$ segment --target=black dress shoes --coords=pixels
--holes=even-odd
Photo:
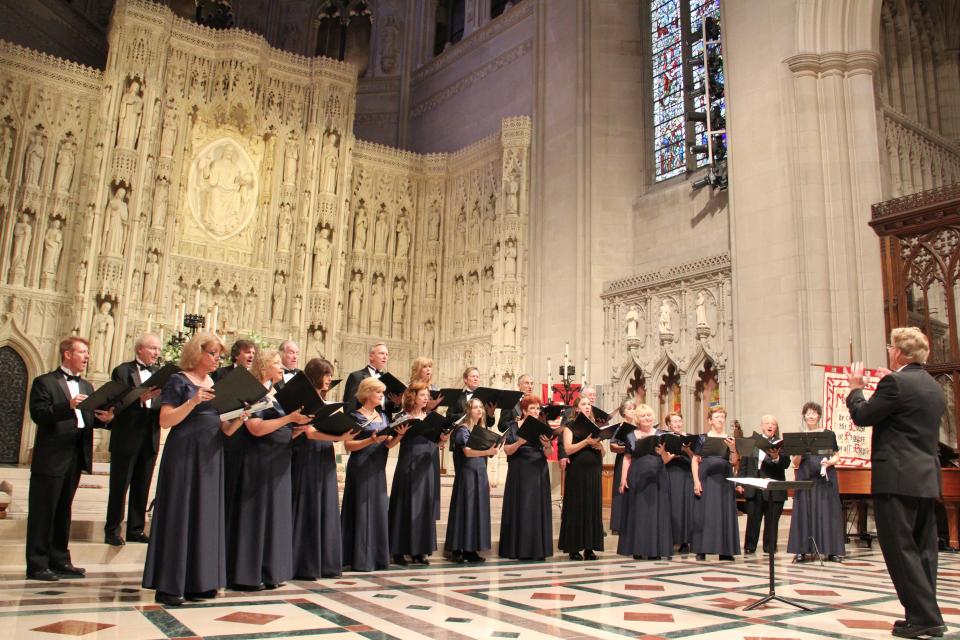
[[[181,606],[184,602],[184,598],[173,594],[169,594],[157,591],[155,595],[155,602],[168,606]]]
[[[735,560],[734,556],[730,555],[720,555],[718,560],[725,561],[733,561]]]
[[[452,551],[451,554],[451,561],[458,564],[463,564],[465,561],[464,555],[462,551]]]
[[[584,560],[590,561],[598,559],[598,556],[590,549],[584,550]]]
[[[705,561],[706,557],[705,554],[699,553],[700,554],[696,554],[696,560],[699,561]]]
[[[121,546],[126,545],[124,541],[119,535],[114,534],[105,536],[104,543],[113,546]]]
[[[917,625],[905,623],[899,626],[895,625],[892,631],[892,635],[903,638],[938,637],[942,637],[947,630],[946,625],[934,625],[930,626],[924,625]]]
[[[46,581],[51,582],[59,580],[60,576],[48,568],[37,571],[27,573],[26,577],[31,580]]]
[[[393,556],[393,563],[402,566],[407,566],[410,564],[407,560],[404,555],[397,554]]]
[[[131,534],[129,532],[126,537],[126,542],[145,543],[149,543],[149,536],[141,532]]]
[[[253,592],[263,591],[266,587],[263,583],[256,585],[252,585],[236,584],[230,585],[231,589],[236,591]]]
[[[190,592],[185,593],[185,598],[186,600],[194,602],[212,599],[217,598],[218,590],[210,590],[208,591],[192,593]]]
[[[412,557],[413,564],[425,565],[429,565],[430,563],[426,556],[424,554],[420,554]]]
[[[829,555],[828,557],[828,561],[832,562],[841,563],[843,562],[843,557],[838,555]]]
[[[571,552],[573,553],[569,553],[569,559],[573,561],[580,561],[584,559],[580,552]]]
[[[805,559],[804,554],[796,554],[793,559],[793,563],[801,563],[805,562]]]
[[[756,549],[754,548],[745,548],[743,552],[744,555],[755,554],[756,554]]]
[[[480,563],[485,562],[486,559],[474,551],[466,551],[463,555],[466,562],[469,563]]]
[[[690,545],[686,543],[684,543],[679,545],[678,549],[678,553],[680,554],[684,554],[689,553],[690,549]]]
[[[62,578],[85,578],[85,569],[77,567],[68,563],[69,564],[55,566],[51,565],[51,569]]]

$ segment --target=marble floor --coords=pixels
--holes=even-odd
[[[276,590],[256,593],[223,592],[215,600],[166,609],[153,603],[153,592],[140,590],[140,565],[87,565],[87,579],[42,583],[24,580],[22,573],[0,573],[0,639],[68,638],[136,640],[170,638],[215,638],[230,639],[322,637],[329,638],[624,638],[889,638],[894,620],[902,614],[878,549],[849,548],[846,563],[790,565],[787,554],[778,555],[776,593],[809,606],[808,612],[778,602],[749,612],[743,608],[768,593],[768,575],[765,555],[738,557],[735,562],[697,562],[693,555],[676,556],[670,561],[635,561],[606,552],[596,562],[571,562],[560,556],[541,563],[502,561],[492,557],[483,565],[455,565],[436,558],[429,567],[401,568],[370,574],[347,573],[341,578],[313,582],[293,581]],[[960,637],[960,555],[943,553],[940,558],[939,601],[953,637]]]

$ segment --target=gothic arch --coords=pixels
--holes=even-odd
[[[628,397],[632,398],[636,397],[636,388],[631,386],[639,377],[640,387],[644,389],[644,394],[648,396],[650,391],[647,387],[647,383],[652,379],[647,376],[638,362],[629,354],[619,367],[613,377],[615,385],[613,389],[614,395],[610,400],[619,405],[624,399]]]
[[[13,349],[22,360],[26,367],[26,377],[29,382],[45,371],[44,359],[36,345],[21,331],[11,313],[5,313],[0,319],[0,348],[9,347]],[[22,418],[19,458],[19,463],[24,464],[28,462],[35,436],[36,428],[29,416],[29,412],[25,407]]]

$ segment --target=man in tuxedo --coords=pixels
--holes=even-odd
[[[125,543],[119,532],[124,515],[124,502],[129,490],[129,506],[127,516],[126,541],[146,543],[149,539],[144,532],[146,510],[150,485],[159,447],[159,403],[160,387],[143,392],[139,398],[117,415],[111,425],[110,450],[111,455],[108,505],[104,532],[106,545],[121,546]],[[155,333],[145,333],[137,339],[134,346],[135,354],[134,360],[120,364],[112,372],[112,380],[134,388],[144,384],[159,368],[156,364],[161,352],[160,339]]]
[[[60,367],[38,377],[32,382],[29,403],[31,418],[37,427],[32,457],[28,504],[26,551],[27,579],[54,581],[60,578],[83,578],[86,571],[72,564],[68,547],[72,505],[82,471],[92,472],[93,426],[110,422],[113,418],[112,411],[82,411],[76,408],[93,390],[92,384],[81,378],[89,360],[89,341],[72,335],[59,343]]]
[[[297,344],[291,340],[285,340],[280,344],[279,349],[283,371],[283,378],[282,382],[284,384],[294,377],[297,373],[301,371],[298,367],[300,350]],[[279,388],[283,385],[278,385]]]
[[[745,498],[745,510],[747,518],[744,547],[744,554],[756,553],[762,522],[766,520],[764,525],[763,552],[771,553],[771,535],[773,548],[775,552],[778,525],[787,496],[786,491],[772,491],[768,493],[751,486],[737,485],[736,491]],[[766,478],[778,481],[785,481],[785,469],[791,464],[789,456],[780,454],[780,448],[772,449],[768,452],[758,447],[754,456],[742,456],[737,477],[752,478]],[[764,415],[761,419],[761,435],[769,442],[779,441],[779,430],[777,418],[772,415]]]
[[[467,402],[472,398],[474,392],[480,385],[480,374],[478,368],[470,366],[463,373],[464,389],[456,404],[449,407],[446,417],[455,421],[460,419],[465,415]],[[487,403],[486,408],[485,423],[488,428],[493,426],[494,422],[495,405]]]
[[[848,375],[850,390],[846,403],[855,425],[873,425],[871,491],[874,501],[877,534],[886,564],[899,599],[905,610],[905,620],[895,621],[893,635],[900,637],[942,636],[946,629],[936,598],[938,556],[935,505],[941,491],[940,467],[937,452],[940,424],[946,405],[942,388],[923,367],[929,352],[928,338],[915,326],[892,329],[887,351],[890,370],[880,370],[881,378],[871,399],[864,398],[864,363],[852,363]]]
[[[519,401],[511,411],[501,410],[497,424],[498,430],[502,433],[506,430],[507,426],[510,422],[518,420],[522,414]],[[517,380],[518,390],[522,392],[524,396],[533,394],[533,378],[528,374],[522,374]]]
[[[231,347],[231,364],[217,369],[211,374],[211,379],[215,382],[235,368],[241,366],[249,370],[252,366],[253,360],[256,353],[256,345],[253,341],[241,338],[235,341]]]
[[[350,373],[345,383],[342,401],[345,406],[345,411],[356,411],[359,405],[356,400],[356,393],[360,383],[364,379],[370,377],[379,379],[385,371],[389,358],[388,346],[382,342],[378,342],[371,347],[368,354],[368,365],[361,369]],[[401,405],[400,397],[395,394],[384,395],[383,410],[389,415],[397,411]]]

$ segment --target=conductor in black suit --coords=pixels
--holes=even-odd
[[[93,427],[98,423],[109,423],[113,418],[113,411],[81,411],[76,408],[93,390],[92,384],[80,377],[85,370],[89,359],[89,342],[84,338],[72,335],[59,343],[60,366],[55,370],[37,377],[31,384],[29,404],[31,418],[37,427],[32,457],[28,504],[26,551],[27,579],[54,581],[62,577],[83,578],[86,571],[72,564],[68,548],[72,505],[82,471],[92,472]]]
[[[210,374],[211,379],[215,382],[235,368],[241,366],[249,370],[251,368],[257,348],[255,343],[248,339],[240,338],[235,341],[231,347],[231,364],[219,368]]]
[[[760,535],[761,523],[765,521],[763,525],[763,549],[765,553],[775,552],[779,520],[782,514],[787,495],[786,491],[777,490],[766,492],[748,485],[737,485],[736,492],[744,497],[747,520],[744,547],[744,554],[755,553]],[[789,456],[780,454],[780,448],[772,449],[768,452],[758,447],[754,456],[742,456],[737,477],[762,478],[785,482],[785,470],[790,464]],[[761,419],[761,434],[769,442],[774,442],[780,438],[778,422],[774,415],[764,415]]]
[[[360,406],[356,399],[356,393],[362,380],[371,377],[379,379],[385,371],[389,358],[389,353],[387,345],[381,341],[371,346],[368,355],[368,365],[363,368],[349,374],[345,383],[342,399],[345,412],[356,411]],[[400,397],[395,394],[385,394],[382,407],[388,416],[399,410],[401,403]]]
[[[938,554],[935,503],[941,492],[941,476],[937,452],[940,422],[945,410],[944,394],[939,384],[923,368],[929,352],[929,341],[917,327],[893,328],[887,350],[890,371],[881,370],[881,378],[870,400],[863,398],[864,368],[862,363],[853,363],[848,374],[850,392],[845,402],[856,425],[873,425],[872,446],[872,485],[877,533],[884,558],[899,599],[905,610],[906,619],[895,622],[893,635],[900,637],[942,636],[946,629],[936,598]]]
[[[125,543],[119,533],[124,515],[124,502],[129,490],[129,505],[127,515],[126,542],[149,542],[144,530],[149,489],[159,447],[159,403],[155,400],[163,389],[157,388],[143,393],[138,399],[117,415],[111,425],[110,449],[111,457],[108,505],[104,532],[106,544],[120,546]],[[118,365],[112,372],[112,380],[134,388],[143,385],[159,368],[156,363],[161,352],[160,339],[155,333],[145,333],[135,341],[135,359]]]

